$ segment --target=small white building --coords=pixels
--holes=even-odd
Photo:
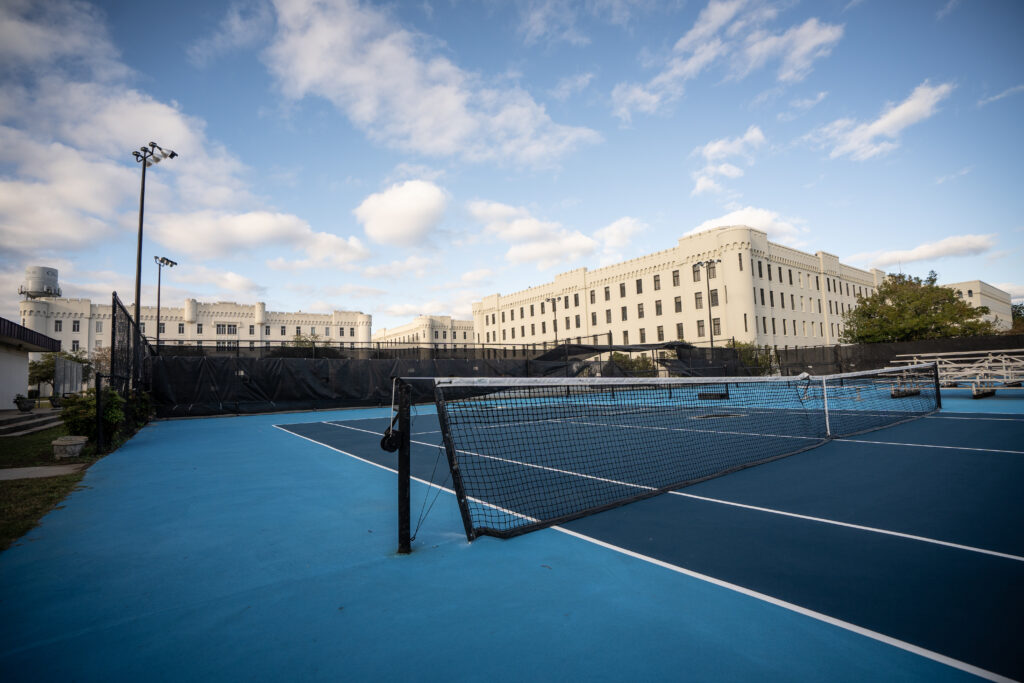
[[[393,328],[381,328],[373,333],[372,338],[373,342],[401,344],[447,344],[454,343],[466,345],[476,344],[473,320],[458,320],[448,316],[434,316],[420,315],[410,322]]]
[[[56,352],[61,350],[61,342],[0,317],[0,410],[14,409],[14,397],[19,394],[27,395],[28,387],[28,375],[29,353]]]
[[[993,322],[998,330],[1011,329],[1012,323],[1011,294],[980,280],[968,281],[941,285],[956,291],[958,298],[962,299],[973,307],[985,306],[989,308],[990,314],[983,315],[981,319]]]

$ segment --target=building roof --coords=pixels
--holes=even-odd
[[[57,352],[61,350],[61,344],[60,340],[55,339],[17,324],[4,318],[0,318],[0,345],[9,347],[28,352]]]

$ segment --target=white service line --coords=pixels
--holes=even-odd
[[[1024,423],[1024,420],[1012,418],[982,417],[963,417],[938,414],[936,415],[931,415],[925,416],[925,419],[937,419],[960,420],[965,420],[972,421],[976,420],[995,421],[1003,421],[1020,422]]]
[[[997,453],[1003,453],[1024,455],[1024,451],[1006,450],[985,448],[957,446],[911,443],[893,442],[866,440],[844,438],[840,438],[836,441],[845,442],[884,445],[891,445],[912,447],[975,451]]]
[[[789,517],[892,536],[994,556],[1015,561],[1024,562],[1024,557],[976,547],[900,532],[800,514],[735,502],[707,497],[680,491],[669,491],[670,494],[699,500]]]
[[[828,615],[704,574],[614,545],[559,526],[554,525],[551,529],[607,549],[747,596],[788,610],[894,647],[985,679],[1002,683],[1015,683],[1011,679],[970,664]],[[282,428],[278,425],[272,425],[285,432],[374,466],[397,474],[396,470]],[[455,495],[452,489],[412,477],[419,482]],[[350,427],[345,428],[376,434],[377,432]],[[325,422],[340,427],[344,425]]]

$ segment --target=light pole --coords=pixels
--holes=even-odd
[[[141,304],[140,299],[141,273],[141,261],[143,237],[143,223],[145,190],[146,168],[159,162],[166,158],[172,159],[178,156],[176,152],[169,150],[165,150],[154,142],[150,142],[148,147],[144,146],[132,153],[136,161],[142,164],[139,217],[137,252],[137,263],[135,285],[135,322],[138,330]]]
[[[158,293],[156,331],[156,345],[158,355],[160,348],[160,334],[161,290],[162,266],[175,267],[177,263],[167,258],[154,256],[154,260],[158,266]]]
[[[714,334],[713,329],[710,293],[710,274],[717,264],[721,262],[721,259],[709,259],[707,260],[698,262],[697,265],[704,266],[707,296],[708,320],[710,346],[713,350]]]
[[[144,146],[133,152],[134,159],[142,165],[137,252],[137,258],[135,284],[135,323],[136,333],[133,337],[133,356],[134,360],[133,381],[137,387],[140,362],[140,351],[138,339],[141,335],[140,319],[141,307],[140,295],[141,279],[141,263],[143,236],[143,221],[145,188],[146,168],[161,161],[166,158],[172,159],[178,156],[176,152],[169,150],[165,150],[155,143],[151,141],[148,146]]]

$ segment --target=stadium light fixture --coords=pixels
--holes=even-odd
[[[159,353],[160,347],[160,342],[161,292],[161,284],[162,266],[175,267],[178,263],[164,257],[160,257],[154,256],[154,260],[158,266],[158,290],[156,342],[157,353]]]

